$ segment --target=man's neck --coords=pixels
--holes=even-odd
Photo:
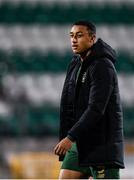
[[[81,61],[85,61],[83,60],[91,53],[91,49],[89,49],[85,51],[80,54]]]

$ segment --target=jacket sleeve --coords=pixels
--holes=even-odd
[[[78,138],[79,140],[79,136],[82,134],[88,133],[88,131],[96,126],[96,124],[101,118],[104,113],[109,100],[111,94],[113,89],[114,84],[114,80],[115,72],[114,68],[109,65],[109,64],[102,60],[101,62],[101,59],[99,63],[98,61],[93,67],[90,75],[91,80],[91,84],[89,96],[88,106],[87,108],[82,115],[77,123],[72,127],[68,133],[73,139],[77,141]]]

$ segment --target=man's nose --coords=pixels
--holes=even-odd
[[[77,42],[77,38],[75,36],[72,38],[72,42],[75,43]]]

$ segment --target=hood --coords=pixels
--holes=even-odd
[[[116,64],[115,63],[117,59],[116,57],[116,53],[115,50],[101,39],[99,38],[95,44],[93,45],[91,55],[90,53],[90,58],[92,57],[94,59],[103,58],[107,58],[112,61],[112,63]]]

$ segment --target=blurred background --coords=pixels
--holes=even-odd
[[[94,22],[97,27],[97,36],[100,37],[112,46],[117,51],[118,59],[116,66],[118,74],[124,117],[125,151],[125,159],[126,169],[121,171],[121,178],[134,178],[134,87],[134,0],[0,0],[0,178],[57,178],[59,170],[60,164],[57,157],[53,154],[53,148],[58,141],[59,119],[59,111],[60,97],[66,70],[68,64],[71,60],[72,54],[70,46],[69,33],[72,23],[79,20],[89,20]]]

